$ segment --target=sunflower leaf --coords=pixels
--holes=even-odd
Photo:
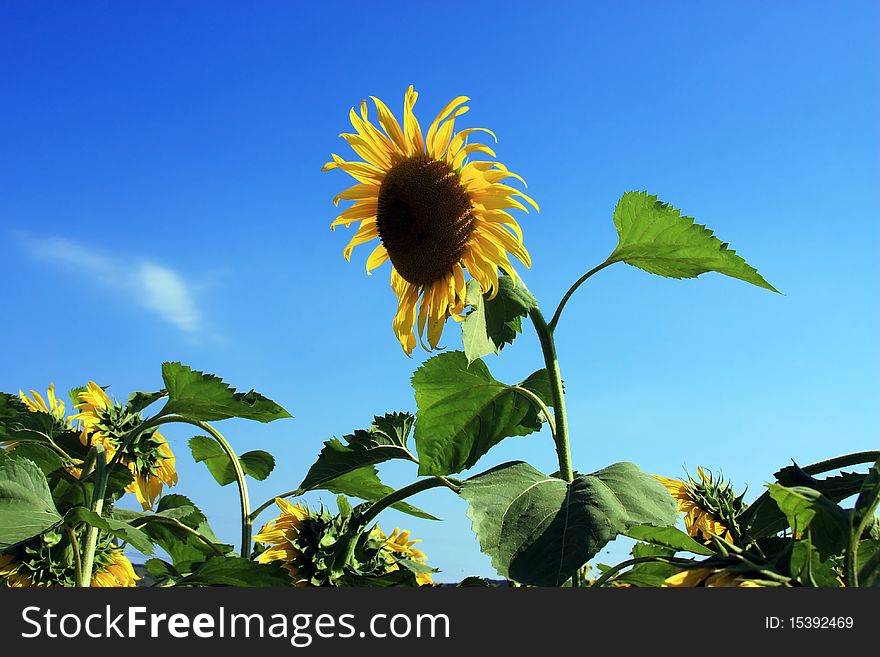
[[[492,447],[506,437],[528,435],[542,427],[540,411],[533,402],[515,389],[494,379],[481,359],[470,363],[463,352],[454,351],[436,356],[425,362],[412,377],[418,409],[414,434],[419,456],[419,475],[448,475],[470,468]],[[547,404],[551,404],[546,371],[539,370],[519,385],[534,393]]]
[[[372,425],[366,429],[359,429],[343,438],[345,442],[333,438],[325,442],[316,462],[312,465],[300,486],[303,491],[321,487],[327,482],[366,465],[374,465],[393,459],[416,460],[407,448],[407,443],[414,419],[410,413],[392,413],[381,416],[376,416]]]
[[[292,417],[289,412],[271,400],[252,390],[246,393],[238,392],[219,378],[213,375],[194,370],[178,362],[167,362],[162,365],[163,377],[169,398],[163,410],[167,413],[175,413],[198,421],[213,421],[235,417],[265,422]]]
[[[462,336],[464,351],[470,362],[487,355],[499,353],[506,344],[512,344],[516,337],[522,330],[522,318],[528,315],[529,311],[538,306],[538,302],[519,277],[501,276],[499,280],[499,285],[496,296],[492,298],[484,294],[478,282],[474,278],[467,282],[466,301],[473,309],[462,323]]]
[[[132,413],[138,413],[159,400],[168,395],[165,389],[155,392],[135,392],[130,395],[127,401],[127,409]]]
[[[809,528],[812,544],[817,550],[822,561],[844,549],[850,530],[850,521],[845,511],[838,505],[814,489],[805,487],[787,487],[777,484],[768,484],[769,495],[777,504],[780,510],[786,515],[789,525],[796,534],[806,532]]]
[[[752,267],[703,225],[694,223],[694,218],[681,215],[680,211],[644,192],[626,192],[619,201],[613,215],[619,238],[619,244],[608,259],[609,263],[621,261],[657,275],[679,279],[696,277],[705,272],[713,271],[745,281],[774,292],[779,292]]]
[[[48,443],[50,438],[55,438],[63,434],[73,434],[65,422],[48,413],[30,411],[17,396],[6,393],[0,393],[0,435],[3,440],[27,440],[31,442],[39,442]]]
[[[320,488],[325,489],[337,494],[342,494],[372,502],[376,501],[395,491],[393,488],[382,483],[379,478],[377,470],[374,465],[368,465],[348,472],[322,484]],[[417,517],[430,520],[439,520],[438,518],[424,511],[405,502],[397,502],[390,507],[396,510]],[[297,491],[298,495],[305,491]]]
[[[547,476],[525,462],[509,462],[466,480],[460,493],[468,505],[468,514],[483,552],[488,555],[501,576],[527,584],[557,586],[561,585],[613,538],[636,525],[670,526],[676,521],[678,506],[660,482],[630,463],[617,463],[589,475],[578,475],[570,485],[558,478]]]
[[[193,457],[196,462],[203,462],[219,485],[224,486],[236,481],[235,469],[232,460],[214,439],[204,436],[195,436],[188,442]],[[270,453],[260,450],[256,450],[239,455],[238,460],[244,473],[260,481],[265,480],[275,467],[275,459]]]
[[[79,506],[69,510],[64,519],[66,523],[72,525],[79,522],[83,522],[128,543],[133,547],[146,555],[153,555],[154,547],[147,534],[142,530],[114,517],[104,517],[85,507]]]
[[[16,458],[25,458],[35,463],[46,476],[65,465],[61,457],[46,444],[35,442],[19,442],[13,448],[9,448],[5,450],[0,450],[0,458],[14,454]]]
[[[671,549],[675,552],[684,551],[705,556],[710,556],[715,553],[704,545],[696,541],[690,536],[673,526],[658,527],[649,525],[636,525],[623,532],[627,536],[634,539],[644,541],[653,545]]]
[[[289,573],[276,563],[263,564],[233,556],[215,556],[207,560],[193,565],[193,572],[177,581],[176,586],[223,586],[246,587],[276,587],[289,586],[291,582]]]
[[[30,460],[12,455],[0,460],[0,552],[11,546],[51,530],[63,521],[55,505],[45,476],[38,466]]]

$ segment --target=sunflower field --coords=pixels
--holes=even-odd
[[[465,501],[473,532],[498,574],[512,586],[575,587],[880,587],[880,450],[833,456],[819,463],[781,465],[764,492],[750,500],[720,475],[701,468],[681,480],[643,471],[633,462],[617,462],[587,473],[576,469],[562,371],[554,335],[574,294],[600,270],[622,263],[657,276],[686,280],[712,271],[758,287],[757,295],[779,291],[711,230],[654,195],[640,190],[622,193],[611,217],[619,239],[606,258],[571,284],[555,307],[540,304],[517,270],[532,264],[516,213],[540,210],[521,177],[496,160],[489,128],[456,126],[469,98],[454,97],[424,130],[414,112],[418,94],[411,86],[404,95],[402,121],[378,98],[350,110],[352,132],[341,135],[356,157],[333,156],[323,169],[346,173],[356,181],[332,200],[347,203],[330,227],[357,228],[343,252],[348,261],[356,246],[371,244],[366,273],[386,267],[398,307],[388,312],[394,337],[407,356],[417,349],[439,350],[411,375],[417,411],[380,413],[366,426],[325,442],[303,478],[260,504],[250,498],[248,479],[264,480],[275,467],[275,456],[260,449],[238,455],[221,432],[222,420],[290,421],[288,409],[254,390],[241,393],[216,376],[174,361],[161,364],[161,382],[119,399],[92,380],[62,395],[54,389],[0,394],[0,585],[8,587],[133,587],[141,580],[131,561],[139,553],[157,587],[432,587],[440,581],[426,548],[406,530],[382,531],[377,520],[388,507],[419,518],[435,519],[410,502],[418,493],[438,487]],[[190,428],[189,452],[221,486],[234,485],[239,495],[240,540],[234,546],[220,541],[196,501],[178,493],[177,457],[161,430],[172,423]],[[548,474],[523,461],[507,462],[462,479],[498,442],[549,428],[559,469]],[[493,377],[485,358],[511,349],[520,333],[535,330],[544,367],[508,384]],[[395,489],[380,481],[377,466],[393,459],[412,465],[412,483]],[[594,561],[601,549],[620,535],[634,540],[631,558],[611,566]],[[336,509],[311,508],[299,498],[318,489],[337,495]],[[442,333],[460,329],[461,350],[439,349]],[[459,586],[490,586],[487,580],[469,576]],[[131,494],[141,510],[118,504]]]

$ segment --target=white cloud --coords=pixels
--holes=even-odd
[[[135,302],[185,333],[194,334],[201,330],[202,320],[192,286],[175,270],[145,259],[128,259],[121,257],[111,257],[84,244],[61,237],[35,238],[24,235],[17,235],[23,250],[33,259],[59,266],[76,269],[80,276],[89,276],[95,282],[106,287],[124,290]]]

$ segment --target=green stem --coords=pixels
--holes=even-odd
[[[540,342],[551,386],[555,419],[555,439],[559,465],[560,476],[567,482],[573,481],[573,470],[571,460],[570,443],[563,387],[552,329],[547,324],[543,316],[538,308],[533,308],[529,313]]]
[[[875,497],[872,504],[865,510],[861,520],[857,526],[852,528],[848,547],[845,557],[845,582],[848,587],[859,587],[858,555],[860,539],[867,528],[869,522],[873,521],[877,507],[880,502],[880,497]]]
[[[563,308],[579,286],[596,273],[616,262],[607,260],[589,271],[581,277],[570,287],[561,300],[553,317],[548,326],[551,331],[555,330],[560,318]]]
[[[880,451],[865,451],[854,453],[841,456],[805,466],[801,469],[806,473],[812,475],[835,470],[852,465],[855,465],[867,462],[875,462],[880,456]]]
[[[342,544],[336,553],[330,575],[335,578],[343,574],[345,565],[349,563],[355,551],[358,541],[362,535],[361,530],[366,527],[384,510],[390,506],[411,496],[429,489],[444,486],[448,487],[457,493],[459,488],[453,481],[445,477],[438,476],[420,480],[393,492],[371,505],[364,513],[359,520],[356,531],[352,531],[342,539]]]
[[[237,483],[240,498],[241,534],[241,545],[240,554],[242,558],[249,559],[252,547],[252,522],[248,490],[244,472],[236,454],[228,442],[219,431],[206,422],[193,420],[183,417],[173,416],[171,420],[189,424],[198,427],[207,432],[216,440],[232,463]]]
[[[65,525],[65,532],[72,547],[74,559],[75,574],[75,587],[83,587],[83,567],[79,545],[79,544],[75,530],[70,525]]]
[[[107,464],[105,448],[101,445],[94,445],[86,459],[88,463],[93,455],[95,463],[95,486],[92,498],[91,509],[98,517],[102,514],[108,474],[109,470]],[[98,536],[98,528],[91,524],[87,530],[80,586],[90,588],[92,579],[94,560]]]
[[[515,392],[527,398],[540,408],[550,427],[552,436],[553,436],[555,442],[556,430],[556,425],[552,414],[549,409],[540,397],[530,390],[519,386],[511,386],[511,389]]]

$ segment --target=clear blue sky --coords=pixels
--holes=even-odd
[[[347,109],[369,95],[381,97],[398,113],[408,84],[421,91],[417,112],[425,121],[456,94],[470,95],[472,111],[458,125],[493,128],[500,160],[525,177],[543,212],[521,220],[534,266],[522,274],[532,290],[551,310],[572,280],[607,256],[617,242],[610,214],[623,191],[646,188],[711,227],[762,273],[784,297],[712,273],[691,281],[664,280],[620,264],[601,273],[569,304],[557,337],[573,429],[575,467],[584,473],[626,459],[651,472],[680,476],[683,466],[719,468],[752,498],[788,458],[803,463],[878,445],[878,190],[880,186],[880,4],[873,2],[675,3],[375,2],[33,2],[0,2],[0,274],[5,282],[0,390],[43,389],[53,380],[62,391],[93,378],[123,399],[131,390],[160,388],[160,362],[175,359],[221,375],[238,388],[255,388],[286,406],[297,417],[268,426],[232,421],[222,427],[240,451],[263,448],[277,455],[277,471],[251,490],[256,501],[298,485],[325,439],[367,425],[375,413],[415,409],[409,377],[427,354],[405,358],[390,329],[395,300],[388,284],[388,264],[374,277],[364,276],[365,248],[348,264],[341,258],[347,231],[331,232],[332,196],[349,183],[346,175],[320,172],[330,152],[350,153],[337,135],[348,130]],[[381,525],[410,527],[445,580],[493,571],[471,534],[463,502],[438,489],[411,501],[446,519],[436,524],[388,512]],[[222,537],[235,542],[235,490],[217,488],[204,468],[191,462],[183,428],[168,431],[179,460],[180,491],[202,505]],[[509,440],[488,454],[478,468],[523,458],[547,472],[556,468],[549,434]],[[488,364],[498,379],[515,381],[541,366],[537,340],[527,335]],[[409,483],[413,470],[391,465],[382,474],[391,485]],[[452,323],[444,336],[449,349],[461,345]]]

